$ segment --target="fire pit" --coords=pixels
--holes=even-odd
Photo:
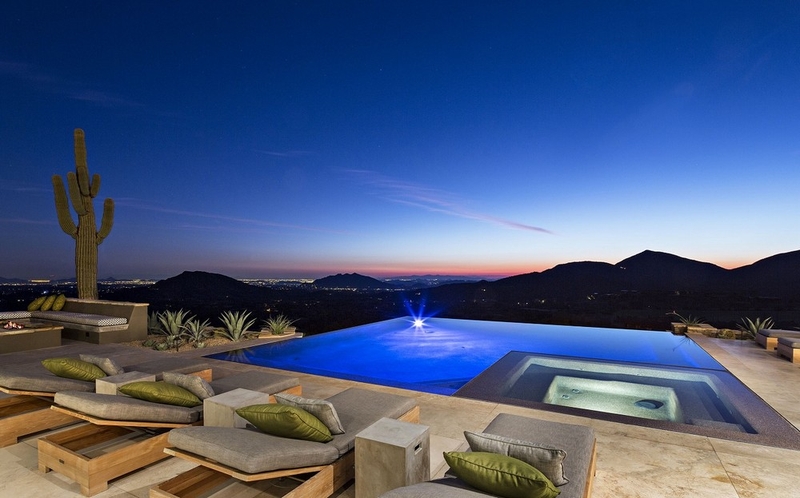
[[[18,330],[23,329],[26,327],[24,325],[13,321],[8,321],[3,327],[4,329],[11,330]]]

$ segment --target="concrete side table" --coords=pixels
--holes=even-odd
[[[155,381],[157,377],[153,374],[149,374],[141,372],[132,371],[116,375],[96,379],[95,393],[117,395],[119,387],[133,382],[144,381]]]
[[[425,481],[430,480],[430,456],[429,427],[388,418],[382,418],[358,434],[355,440],[355,486],[356,498],[375,498],[392,489]]]
[[[270,394],[241,388],[237,388],[227,392],[207,398],[203,402],[203,426],[232,427],[242,428],[246,427],[247,422],[235,413],[235,409],[256,404],[265,404],[269,403]]]

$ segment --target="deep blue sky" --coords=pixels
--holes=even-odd
[[[417,273],[508,275],[542,270],[563,262],[589,260],[614,263],[649,248],[733,268],[800,247],[798,186],[800,182],[800,2],[676,1],[547,2],[405,1],[102,2],[21,0],[0,3],[0,276],[25,278],[74,276],[73,242],[57,225],[50,177],[74,169],[72,129],[85,129],[90,171],[103,177],[96,210],[106,196],[116,200],[114,231],[100,247],[100,276],[163,278],[188,270],[207,270],[237,277],[313,277],[353,271],[377,277]]]

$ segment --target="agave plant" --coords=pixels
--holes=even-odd
[[[198,319],[191,319],[184,324],[182,328],[182,337],[186,338],[187,341],[192,343],[197,348],[201,348],[205,346],[205,340],[210,337],[212,333],[212,329],[210,325],[210,321],[207,319],[202,322]]]
[[[293,325],[297,320],[290,319],[284,315],[280,314],[276,317],[270,316],[265,322],[265,327],[274,335],[281,335],[286,333],[287,329]]]
[[[185,322],[193,320],[195,316],[189,317],[189,312],[182,309],[176,312],[168,310],[158,314],[158,320],[160,324],[160,333],[165,336],[165,341],[168,348],[174,347],[177,351],[182,341],[182,336]]]
[[[675,311],[670,312],[666,315],[671,315],[677,317],[682,324],[691,326],[698,325],[705,323],[701,318],[697,317],[693,317],[692,315],[688,315],[685,317],[679,314]]]
[[[245,339],[254,332],[248,329],[256,322],[256,318],[248,320],[251,312],[243,311],[232,312],[230,311],[224,311],[219,319],[223,322],[224,327],[222,335],[232,341],[237,342]]]
[[[743,317],[740,324],[737,324],[738,329],[749,336],[749,338],[755,338],[759,330],[764,329],[773,329],[774,323],[770,316],[762,321],[758,316],[754,321],[747,317]]]

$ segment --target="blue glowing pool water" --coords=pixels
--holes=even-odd
[[[414,326],[412,318],[399,318],[303,338],[213,355],[209,358],[233,361],[287,370],[403,388],[432,393],[450,395],[511,351],[558,355],[579,358],[679,367],[725,370],[720,364],[688,338],[667,333],[617,329],[429,318],[421,327]]]

